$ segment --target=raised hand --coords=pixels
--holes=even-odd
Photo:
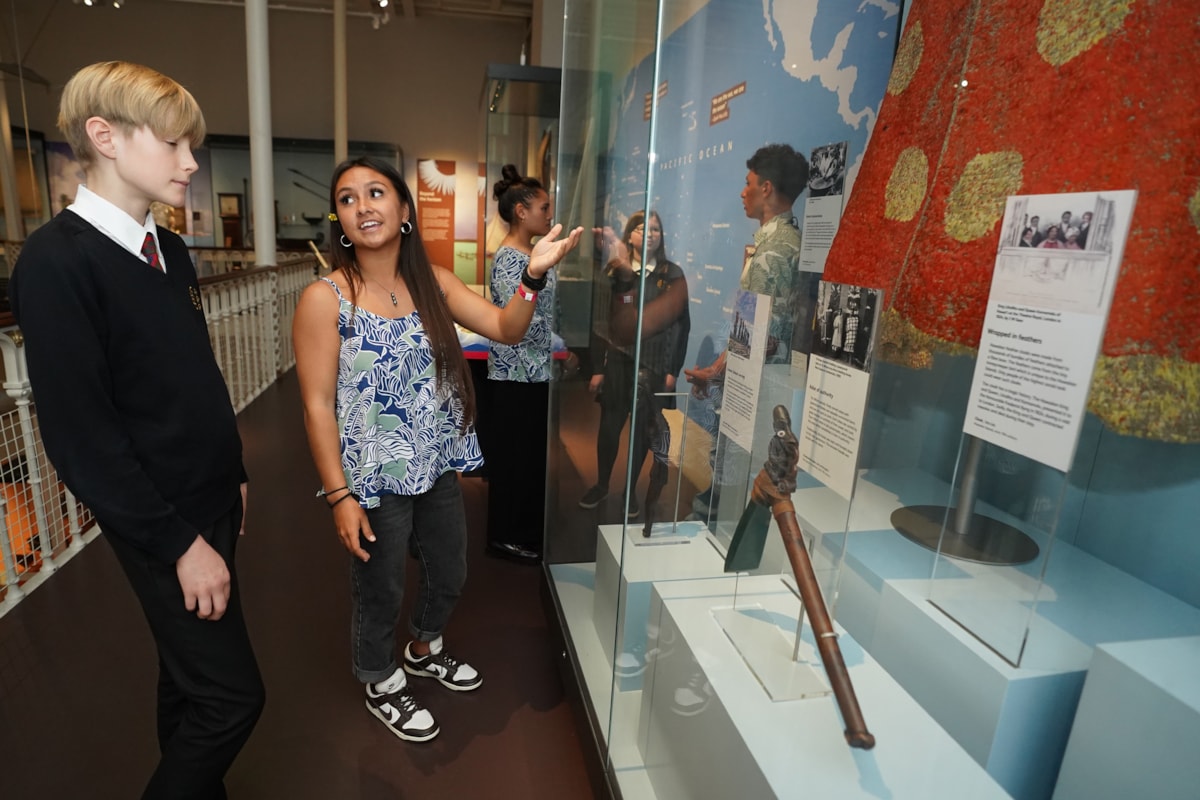
[[[552,228],[547,235],[540,239],[533,248],[528,270],[533,279],[540,278],[558,263],[568,252],[576,247],[583,232],[583,227],[577,227],[573,230],[563,239],[556,239],[564,228],[560,222]]]

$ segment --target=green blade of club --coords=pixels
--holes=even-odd
[[[747,571],[757,569],[761,561],[771,517],[770,509],[755,502],[749,502],[740,519],[726,555],[724,572]]]

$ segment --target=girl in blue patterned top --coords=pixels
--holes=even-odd
[[[529,330],[515,347],[493,341],[489,351],[487,393],[481,437],[488,468],[487,552],[525,563],[536,564],[541,556],[544,519],[544,481],[535,478],[546,473],[547,428],[545,424],[513,425],[512,420],[525,419],[541,422],[547,419],[556,300],[554,292],[558,275],[551,273],[537,300]],[[535,237],[545,236],[551,229],[553,214],[549,197],[539,180],[521,177],[514,164],[503,166],[501,179],[493,188],[499,214],[510,230],[495,254],[491,275],[492,303],[503,308],[520,288],[520,278],[529,263]]]
[[[533,250],[521,298],[500,309],[470,290],[453,273],[430,265],[413,217],[413,196],[393,165],[366,157],[339,164],[333,175],[331,222],[334,272],[305,290],[297,306],[293,335],[308,440],[340,541],[352,555],[352,654],[356,677],[366,684],[366,707],[399,738],[424,742],[440,732],[431,715],[410,695],[405,674],[433,678],[456,692],[476,689],[483,681],[472,667],[451,657],[442,646],[442,633],[465,581],[466,525],[456,473],[483,463],[472,426],[475,404],[469,373],[453,326],[456,321],[492,339],[512,343],[521,340],[532,318],[537,291],[550,268],[577,243],[581,229],[560,240],[558,226]],[[409,627],[412,639],[404,649],[402,669],[398,667],[394,643],[403,598],[406,558],[411,550],[421,565],[421,583]]]

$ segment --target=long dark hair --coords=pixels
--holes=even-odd
[[[645,244],[647,232],[644,227],[646,213],[642,211],[637,211],[630,217],[625,226],[622,240],[626,247],[630,247],[630,242],[633,232],[639,225],[643,225],[643,244]],[[665,249],[665,236],[662,232],[662,222],[657,212],[652,210],[649,215],[657,222],[660,229],[659,245],[654,252],[648,255],[655,260],[657,265],[661,265],[668,261]],[[641,258],[640,251],[637,257]]]
[[[415,207],[411,193],[399,171],[387,161],[365,156],[344,161],[335,168],[331,183],[330,208],[337,214],[336,192],[340,177],[351,168],[362,167],[379,173],[393,185],[410,214],[411,233],[402,235],[395,275],[405,283],[430,342],[435,357],[437,380],[440,388],[446,380],[462,403],[464,412],[462,431],[474,420],[476,409],[472,379],[457,334],[451,314],[424,247],[415,218]],[[365,288],[365,281],[356,260],[353,247],[340,247],[344,231],[340,221],[334,219],[331,223],[331,259],[333,268],[342,270],[349,278],[351,302],[355,303],[359,288]]]
[[[501,218],[511,226],[514,220],[513,212],[517,204],[529,205],[539,192],[545,191],[543,185],[536,179],[520,175],[515,165],[507,164],[502,167],[501,174],[501,180],[495,183],[493,189],[493,196],[498,202],[497,210]]]

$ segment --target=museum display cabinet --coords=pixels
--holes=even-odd
[[[1146,269],[1186,307],[1155,310],[1176,322],[1195,312],[1194,284],[1180,284],[1179,270],[1195,269],[1197,227],[1182,201],[1168,208],[1162,181],[1106,155],[1103,184],[1082,164],[1056,170],[1029,155],[1014,171],[1011,155],[978,160],[985,110],[1014,105],[988,77],[1002,71],[990,38],[1008,30],[1035,55],[1027,69],[1095,76],[1165,31],[1142,12],[1104,24],[1121,33],[1062,60],[1035,5],[937,0],[907,4],[758,3],[747,0],[567,0],[555,191],[556,219],[595,231],[558,269],[576,279],[565,318],[584,367],[552,385],[544,572],[549,607],[562,633],[565,676],[577,699],[604,792],[623,798],[772,797],[1120,797],[1133,791],[1181,798],[1200,778],[1182,747],[1200,719],[1200,555],[1195,534],[1200,505],[1195,328],[1146,325],[1133,312],[1147,288],[1126,277]],[[1048,460],[967,432],[988,296],[998,255],[1006,197],[1136,190],[1125,248],[1107,263],[1120,272],[1101,350],[1078,364],[1091,388],[1070,446]],[[808,159],[810,179],[791,209],[803,243],[791,303],[792,344],[780,350],[766,297],[739,293],[759,229],[747,161],[765,144],[788,144]],[[686,345],[673,384],[664,379],[656,336],[679,319],[687,311]],[[1190,264],[1169,263],[1148,232],[1161,224],[1187,242]],[[613,243],[640,212],[641,258],[626,257]],[[629,277],[622,263],[678,264],[681,281],[650,267]],[[1171,83],[1181,107],[1194,107],[1196,88]],[[986,135],[1001,141],[1018,120],[1004,116]],[[1152,141],[1183,141],[1176,121]],[[724,381],[705,370],[725,359]]]
[[[520,64],[489,64],[486,69],[480,98],[483,140],[480,151],[486,177],[483,189],[486,223],[479,236],[479,247],[485,258],[479,260],[480,273],[474,282],[486,285],[489,281],[492,255],[507,231],[497,214],[492,189],[500,179],[503,165],[514,164],[522,175],[535,178],[541,182],[551,197],[555,197],[556,181],[561,71],[553,68]]]

